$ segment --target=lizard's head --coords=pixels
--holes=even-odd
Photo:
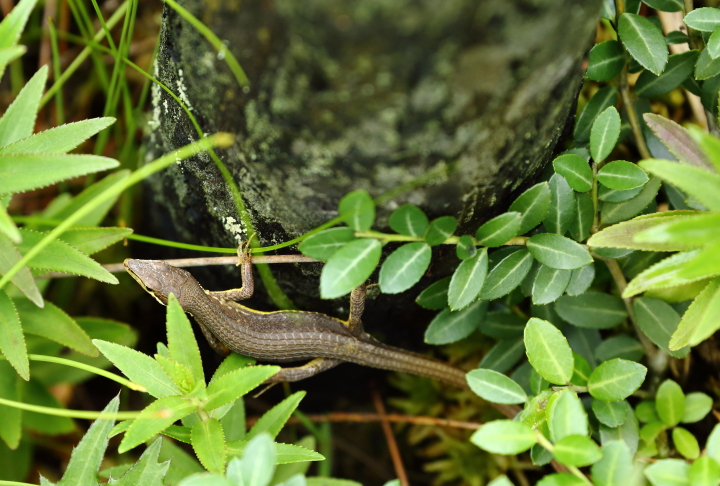
[[[167,305],[169,293],[173,293],[179,300],[182,300],[183,295],[183,287],[188,280],[193,278],[189,272],[159,260],[148,260],[126,259],[124,262],[125,269],[142,287],[162,304]]]

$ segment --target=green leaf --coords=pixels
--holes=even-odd
[[[431,222],[427,229],[424,237],[426,242],[431,246],[435,246],[441,244],[451,236],[452,236],[456,229],[458,224],[457,218],[450,216],[443,216],[438,218],[437,218]]]
[[[575,195],[575,207],[573,211],[574,216],[569,228],[571,236],[577,241],[584,241],[589,236],[593,221],[594,213],[594,208],[591,196],[586,193],[580,193]]]
[[[534,258],[527,250],[523,249],[515,252],[509,255],[502,260],[490,271],[486,278],[479,297],[484,300],[494,300],[507,294],[516,288],[523,280],[531,269]]]
[[[448,302],[451,310],[458,310],[463,308],[476,299],[482,288],[487,274],[488,262],[487,249],[483,247],[474,257],[464,260],[457,268],[453,274],[449,287],[448,294]]]
[[[661,421],[656,411],[654,399],[649,401],[642,401],[637,405],[635,410],[635,414],[639,421],[647,423],[652,422],[656,422]]]
[[[20,319],[13,303],[4,290],[0,290],[0,350],[3,355],[24,380],[29,380],[30,376],[29,371],[29,364],[26,346]]]
[[[581,435],[570,435],[565,437],[556,443],[553,450],[553,455],[561,464],[579,467],[587,466],[595,463],[602,458],[602,454],[598,445],[591,438]]]
[[[639,341],[629,336],[621,334],[609,337],[605,340],[596,348],[595,353],[596,358],[601,361],[607,361],[616,358],[626,359],[632,361],[639,361],[645,354],[645,349]]]
[[[99,419],[94,421],[77,446],[73,451],[69,462],[62,479],[58,482],[56,486],[66,486],[89,485],[97,484],[97,474],[108,445],[108,437],[114,423],[114,419]],[[110,415],[118,411],[119,400],[116,396],[104,409],[103,413]]]
[[[716,58],[720,57],[720,28],[715,29],[708,39],[707,46],[708,53],[712,59],[716,59]]]
[[[527,320],[509,312],[489,312],[479,325],[479,331],[487,336],[493,337],[497,339],[501,339],[517,337],[522,335]]]
[[[689,459],[696,459],[699,457],[700,451],[699,445],[696,438],[691,433],[685,429],[680,427],[675,427],[672,432],[673,442],[678,452],[686,458]]]
[[[684,32],[677,30],[671,32],[666,35],[666,42],[670,45],[685,44],[689,44],[689,37]]]
[[[246,432],[245,428],[246,424],[245,410],[244,403],[242,398],[237,398],[227,412],[220,420],[226,435],[226,441],[231,442],[229,441],[241,440],[245,438]]]
[[[492,453],[510,455],[518,454],[527,450],[538,441],[531,427],[521,422],[517,422],[510,420],[495,420],[484,425],[473,434],[469,440],[482,449]]]
[[[591,50],[589,54],[589,62],[586,74],[586,78],[596,81],[607,81],[613,78],[619,74],[626,61],[622,46],[618,41],[612,40],[608,40],[595,45]]]
[[[574,138],[577,143],[585,143],[590,140],[591,128],[597,116],[609,107],[614,106],[617,100],[617,90],[611,86],[607,86],[598,90],[589,101],[586,106],[578,117],[574,131]]]
[[[3,202],[3,200],[9,202],[11,195],[0,197],[0,233],[3,234],[15,244],[21,243],[22,238],[15,223],[9,215]]]
[[[720,467],[716,461],[710,457],[706,456],[702,456],[693,462],[690,468],[688,476],[691,485],[696,486],[716,486],[720,480]]]
[[[514,367],[523,356],[524,352],[524,345],[522,339],[516,338],[502,339],[496,343],[479,363],[478,368],[487,369],[491,369],[500,373],[505,373]]]
[[[573,376],[571,380],[571,383],[578,386],[587,386],[587,381],[592,371],[592,369],[590,365],[584,357],[577,353],[573,352],[574,361],[574,365]]]
[[[529,238],[526,243],[528,251],[541,263],[549,267],[561,270],[572,270],[581,268],[593,261],[588,251],[576,242],[568,238],[559,235],[547,233],[540,233]]]
[[[602,224],[612,224],[627,220],[638,214],[646,208],[650,203],[654,201],[661,184],[661,180],[656,177],[651,177],[649,181],[645,184],[637,195],[626,201],[618,203],[610,203],[606,202],[602,205],[600,217]],[[672,162],[668,162],[680,166],[682,165]],[[647,167],[643,166],[642,167],[647,170]]]
[[[18,58],[26,53],[27,49],[25,46],[20,45],[18,46],[4,47],[0,47],[0,79],[7,65],[11,62]],[[33,2],[37,0],[32,0]]]
[[[266,366],[265,365],[241,368],[223,375],[209,384],[207,388],[207,399],[204,406],[205,410],[212,410],[228,403],[234,402],[237,398],[249,392],[261,384],[280,370],[279,366]]]
[[[668,62],[666,67],[662,74],[658,76],[648,71],[643,71],[637,80],[635,86],[635,92],[637,96],[645,98],[657,97],[671,91],[679,86],[693,73],[698,56],[698,51],[692,50],[672,55],[668,58]]]
[[[697,63],[695,65],[695,79],[700,80],[707,80],[714,77],[720,73],[720,58],[711,58],[708,50],[704,49],[698,57]],[[713,113],[716,109],[717,103],[713,96],[712,102],[712,108],[709,110]],[[708,84],[712,83],[710,80]]]
[[[685,403],[684,412],[681,421],[683,423],[693,423],[698,422],[704,418],[712,409],[713,401],[711,397],[701,392],[693,392],[684,396]]]
[[[714,243],[720,239],[720,214],[701,212],[689,215],[684,214],[668,218],[652,218],[654,224],[634,235],[634,241],[642,243],[648,242],[653,243],[658,243],[660,248],[670,248],[666,251],[683,251]]]
[[[243,454],[242,463],[240,467],[241,484],[244,486],[268,486],[275,470],[276,456],[277,454],[275,445],[268,434],[260,434],[249,442]]]
[[[327,261],[341,248],[347,243],[355,239],[354,232],[351,228],[339,227],[322,231],[307,238],[297,247],[304,255],[323,261]]]
[[[598,200],[609,203],[616,203],[628,201],[638,195],[642,191],[642,187],[624,191],[613,190],[603,185],[598,185]]]
[[[198,345],[195,339],[191,324],[184,311],[173,294],[171,294],[168,300],[167,311],[167,340],[170,357],[188,369],[195,383],[204,383],[204,374]]]
[[[716,424],[710,434],[708,438],[706,443],[706,447],[707,455],[716,461],[720,461],[720,424]]]
[[[156,354],[155,359],[176,385],[185,393],[191,392],[195,388],[196,383],[187,367],[181,364],[176,361],[161,354]]]
[[[668,379],[661,383],[656,395],[656,410],[662,421],[669,427],[673,427],[679,423],[684,414],[685,401],[682,389],[677,383],[672,380]]]
[[[657,486],[691,486],[689,482],[689,473],[690,465],[685,461],[678,459],[662,459],[646,467],[644,470],[645,475],[652,485]]]
[[[569,296],[576,296],[585,293],[591,285],[595,277],[595,267],[594,262],[581,268],[572,271],[570,280],[565,291]]]
[[[527,400],[527,396],[522,387],[509,377],[495,371],[487,369],[477,369],[470,371],[467,375],[467,381],[472,391],[482,398],[493,403],[506,404],[518,404],[523,403]]]
[[[681,272],[687,268],[689,263],[691,262],[698,256],[699,250],[677,253],[672,256],[665,259],[645,270],[634,278],[628,285],[623,293],[624,298],[631,297],[645,291],[653,289],[660,289],[682,285],[698,280],[714,276],[714,274],[711,270],[708,274],[690,278],[683,278]],[[671,343],[671,349],[676,349]]]
[[[569,473],[556,473],[554,474],[550,474],[545,476],[536,483],[536,486],[585,486],[586,484],[581,478]]]
[[[375,220],[375,204],[369,194],[364,190],[356,190],[345,195],[339,202],[338,210],[341,216],[343,216],[346,223],[352,230],[360,232],[370,230]]]
[[[225,439],[222,427],[219,421],[213,417],[206,420],[197,422],[193,425],[191,435],[193,450],[203,466],[210,472],[221,474],[224,472],[227,455],[225,444]]]
[[[390,254],[382,265],[379,274],[379,283],[383,293],[392,294],[403,292],[417,283],[424,274],[430,264],[432,253],[430,246],[426,243],[422,242],[415,242],[405,244],[394,251]]]
[[[669,119],[660,115],[649,113],[645,113],[643,117],[648,126],[657,137],[680,162],[694,166],[712,168],[712,164],[708,156],[701,146],[702,144],[694,139],[693,133]]]
[[[646,173],[635,164],[621,160],[615,160],[602,167],[598,173],[598,181],[609,188],[617,190],[630,190],[644,185],[649,179]]]
[[[597,116],[592,126],[590,138],[590,149],[593,159],[597,162],[601,162],[610,154],[618,140],[620,133],[621,120],[618,112],[616,108],[611,106]]]
[[[594,398],[609,402],[623,400],[632,394],[643,382],[648,369],[635,362],[619,359],[614,359],[602,363],[593,371],[588,382],[588,391]]]
[[[549,185],[551,193],[551,204],[548,212],[543,222],[548,232],[564,235],[567,231],[574,217],[575,203],[575,194],[565,179],[560,174],[554,174],[549,181]]]
[[[175,395],[179,395],[181,391],[157,362],[148,356],[133,349],[117,344],[100,340],[94,338],[93,342],[103,355],[109,360],[126,376],[132,381],[145,387],[152,396],[159,398]]]
[[[542,265],[539,270],[533,284],[532,295],[532,303],[539,305],[547,304],[557,300],[565,291],[570,281],[572,272],[568,270],[558,270]]]
[[[595,292],[587,292],[577,296],[563,296],[556,301],[555,308],[561,318],[570,323],[579,327],[595,329],[607,329],[617,326],[628,317],[622,300],[610,294]]]
[[[624,221],[606,228],[595,234],[587,241],[588,245],[592,247],[615,248],[649,251],[681,251],[693,249],[697,245],[691,245],[689,241],[669,241],[676,240],[667,233],[676,234],[675,223],[680,223],[696,221],[695,212],[685,211],[668,211],[661,213],[655,213],[651,215],[643,215],[628,221]],[[684,231],[696,225],[692,223],[688,225],[679,227]]]
[[[720,11],[716,8],[710,8],[707,7],[703,8],[698,8],[691,11],[684,17],[684,21],[687,26],[693,29],[705,32],[712,32],[719,28],[720,28]]]
[[[598,400],[593,398],[592,403],[592,409],[597,419],[603,424],[613,428],[622,425],[626,420],[628,411],[627,402],[623,401],[609,402]]]
[[[430,222],[425,214],[419,207],[409,204],[404,204],[396,209],[390,216],[388,222],[391,229],[400,234],[413,237],[420,237],[424,235]]]
[[[306,391],[300,391],[291,395],[262,415],[262,417],[255,423],[244,439],[250,440],[261,434],[268,434],[272,439],[276,438],[287,421],[297,408],[300,402],[306,395]]]
[[[666,352],[677,358],[684,358],[690,351],[689,347],[685,347],[677,351],[670,351],[669,346],[670,338],[677,328],[681,319],[677,312],[667,303],[658,299],[646,297],[634,298],[633,306],[638,326],[647,337],[656,345]]]
[[[50,302],[46,302],[45,308],[39,308],[25,299],[16,299],[15,305],[20,315],[25,333],[37,335],[50,339],[75,350],[88,356],[98,356],[99,354],[86,332],[77,323],[61,309]]]
[[[124,239],[128,236],[133,233],[133,229],[118,227],[105,227],[103,228],[75,228],[67,230],[61,235],[60,239],[64,242],[87,255],[95,253],[102,250],[115,243]]]
[[[284,464],[311,461],[321,461],[325,459],[323,455],[303,447],[291,444],[275,443],[277,455],[276,456],[276,464]],[[229,454],[234,455],[242,454],[248,447],[249,441],[241,440],[232,442],[227,444]]]
[[[654,175],[672,184],[698,200],[698,201],[711,210],[720,210],[720,175],[700,168],[663,160],[652,159],[648,159],[643,161],[639,164],[642,168]]]
[[[43,306],[43,299],[32,275],[28,267],[24,267],[11,278],[11,282],[30,300],[39,307]],[[4,274],[9,270],[21,259],[21,255],[13,243],[4,235],[0,233],[0,274]]]
[[[5,405],[0,405],[0,413],[2,417],[0,421],[0,437],[10,449],[15,450],[18,448],[22,434],[23,415],[28,415],[28,412],[23,412],[18,408]],[[13,372],[10,364],[6,361],[0,361],[0,398],[15,401],[21,401],[20,393],[23,389],[20,384],[18,374]],[[26,401],[26,397],[22,397],[23,401]],[[2,307],[0,304],[0,312],[2,312]],[[2,314],[0,313],[0,319],[2,319]]]
[[[416,300],[417,304],[424,308],[432,310],[441,310],[448,306],[448,297],[450,278],[448,277],[435,282],[429,286],[419,294]]]
[[[591,474],[593,484],[597,486],[619,486],[625,484],[632,473],[632,455],[628,446],[624,441],[613,441],[605,444],[601,447],[602,459],[592,465]]]
[[[462,235],[458,238],[458,242],[456,246],[456,253],[457,257],[461,260],[466,260],[473,257],[477,254],[477,248],[473,239],[470,235]]]
[[[512,211],[500,215],[484,223],[477,231],[475,237],[479,245],[483,245],[489,247],[494,247],[501,246],[513,237],[517,236],[522,220],[522,215],[518,212]]]
[[[667,12],[671,12],[682,11],[684,5],[682,0],[643,0],[643,4],[644,3],[653,8],[657,10]]]
[[[27,137],[0,148],[0,154],[41,153],[66,153],[74,149],[86,140],[115,122],[115,118],[109,117],[82,120],[78,122],[65,124]]]
[[[524,234],[538,225],[543,221],[550,207],[551,199],[549,184],[545,182],[533,186],[521,194],[509,207],[509,211],[514,212],[518,212],[522,215],[520,225],[517,234]]]
[[[574,154],[566,154],[558,157],[553,161],[553,166],[556,173],[564,177],[572,189],[578,192],[589,192],[592,188],[592,178],[593,180],[592,170],[587,161],[578,155]]]
[[[155,401],[145,408],[132,423],[125,434],[118,448],[118,452],[121,454],[137,446],[159,433],[178,420],[183,418],[197,410],[197,406],[192,400],[178,396],[166,396]]]
[[[147,486],[163,486],[163,479],[170,465],[170,461],[166,461],[162,463],[157,463],[163,439],[159,437],[148,446],[141,456],[139,460],[116,481],[110,481],[108,484],[115,486],[134,486],[138,485]]]
[[[573,375],[574,365],[573,355],[567,340],[559,330],[549,322],[532,317],[528,322],[525,329],[524,338],[527,356],[532,366],[540,375],[551,383],[562,385],[568,384]]]
[[[382,244],[378,240],[372,239],[362,239],[346,243],[341,249],[337,250],[324,266],[321,274],[320,285],[321,297],[325,299],[336,298],[347,294],[360,285],[371,275],[380,260]]]
[[[426,343],[435,345],[452,343],[464,338],[475,330],[485,314],[487,310],[488,302],[478,300],[469,305],[461,310],[453,311],[447,308],[441,312],[432,320],[425,333],[424,339]]]
[[[487,486],[513,486],[513,483],[504,475],[497,477],[490,482]],[[400,486],[399,480],[393,480],[398,482],[395,484],[391,484],[387,483],[383,486]]]
[[[667,45],[661,31],[657,26],[647,19],[641,16],[629,13],[625,13],[620,16],[618,27],[618,33],[624,45],[630,54],[644,67],[655,74],[660,75],[665,68],[668,58],[668,52]]]
[[[0,148],[27,137],[32,134],[41,98],[47,78],[48,66],[42,66],[25,85],[12,103],[0,118]],[[4,159],[0,157],[0,174],[4,174],[3,165]],[[4,183],[0,188],[0,193],[17,192],[22,191],[10,191],[2,190]]]
[[[550,431],[551,439],[555,442],[559,441],[568,436],[576,435],[587,436],[589,428],[588,419],[582,403],[576,394],[568,389],[559,393],[549,410],[548,423]]]

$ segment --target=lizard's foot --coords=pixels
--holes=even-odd
[[[255,237],[257,233],[253,233],[248,239],[239,245],[237,249],[237,253],[239,260],[237,266],[240,266],[244,263],[252,262],[251,247],[251,240]]]

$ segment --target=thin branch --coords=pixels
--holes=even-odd
[[[462,421],[425,416],[415,416],[399,414],[391,414],[381,415],[377,413],[358,413],[334,412],[326,415],[314,414],[305,415],[311,422],[318,423],[326,422],[337,423],[365,423],[380,422],[384,420],[389,422],[446,427],[470,430],[476,430],[482,426],[482,423]],[[247,427],[249,428],[257,422],[260,417],[250,417],[247,421]],[[303,424],[297,417],[291,417],[287,423],[290,424]]]
[[[374,405],[382,419],[381,423],[396,474],[402,486],[409,486],[409,482],[392,429],[388,420],[385,419],[386,414],[383,402],[377,391],[373,391],[373,397]]]

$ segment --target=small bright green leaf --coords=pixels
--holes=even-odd
[[[611,86],[607,86],[598,90],[589,101],[586,106],[578,117],[574,131],[574,138],[577,143],[585,143],[590,140],[591,128],[597,116],[610,106],[614,106],[617,100],[617,90]]]
[[[682,423],[693,423],[698,422],[704,418],[712,409],[713,401],[711,397],[701,392],[695,392],[685,395],[685,406],[683,416],[681,420]]]
[[[479,363],[478,368],[495,370],[500,373],[505,373],[514,367],[523,356],[525,349],[522,338],[509,338],[500,340],[495,344]]]
[[[469,305],[461,310],[453,311],[447,308],[442,311],[432,320],[425,333],[425,342],[429,344],[446,344],[455,342],[467,336],[475,330],[485,314],[487,310],[488,302],[478,300]]]
[[[396,209],[390,216],[388,221],[391,229],[400,234],[415,237],[420,237],[424,235],[429,223],[428,217],[425,214],[419,207],[409,204],[404,204]]]
[[[75,228],[67,230],[61,235],[60,239],[64,242],[87,255],[95,253],[102,250],[115,243],[124,239],[128,236],[133,233],[133,229],[118,227],[105,227],[103,228]]]
[[[536,227],[543,221],[550,207],[551,199],[549,184],[545,182],[533,186],[521,194],[509,207],[509,211],[514,212],[519,212],[521,215],[520,227],[516,233],[521,235]]]
[[[44,308],[39,308],[25,299],[16,299],[15,304],[20,315],[25,333],[42,336],[62,344],[88,356],[98,356],[99,354],[86,332],[76,322],[61,309],[50,302],[46,302]]]
[[[687,26],[693,29],[705,32],[712,32],[719,28],[720,28],[720,9],[705,7],[695,9],[690,12],[684,17],[684,21]]]
[[[488,264],[487,249],[483,247],[474,257],[464,260],[457,268],[453,274],[448,291],[448,302],[451,310],[456,310],[462,309],[476,299],[482,288],[487,274]]]
[[[696,438],[691,433],[685,429],[680,427],[675,427],[672,432],[673,442],[678,452],[686,458],[689,459],[696,459],[699,457],[700,451],[699,445]]]
[[[606,338],[595,350],[595,356],[600,361],[608,361],[615,358],[620,358],[632,361],[639,361],[645,354],[645,349],[639,341],[627,335],[621,334]]]
[[[611,106],[597,116],[592,126],[590,138],[590,149],[593,159],[597,162],[601,162],[610,154],[618,140],[620,133],[621,120],[618,112],[616,108]]]
[[[551,439],[555,442],[559,441],[568,436],[575,435],[587,436],[589,428],[588,419],[587,415],[581,401],[575,393],[568,390],[560,392],[549,411],[548,423],[550,430]]]
[[[264,365],[241,368],[226,374],[211,382],[207,388],[207,399],[204,406],[205,410],[211,410],[226,404],[233,402],[239,397],[247,393],[264,382],[267,379],[279,371],[279,366],[266,366]]]
[[[25,85],[12,103],[0,118],[0,148],[32,135],[40,101],[47,78],[48,69],[46,65],[41,67]],[[3,164],[3,158],[0,157],[0,174],[4,175]],[[0,193],[17,192],[22,191],[3,191],[4,183],[0,187]]]
[[[485,424],[472,435],[470,441],[482,449],[492,453],[510,455],[518,454],[527,450],[537,442],[535,434],[530,426],[523,423],[510,420],[497,420]]]
[[[483,245],[489,247],[498,247],[517,235],[521,225],[522,215],[518,212],[507,212],[492,219],[483,224],[477,231],[475,237],[479,245]]]
[[[526,244],[529,252],[541,263],[549,267],[561,270],[572,270],[581,268],[593,261],[588,251],[576,242],[568,238],[559,235],[547,233],[540,233],[529,238]]]
[[[553,452],[554,457],[562,464],[570,466],[582,467],[594,464],[602,458],[602,454],[598,445],[590,438],[583,435],[570,435],[565,437],[556,443]]]
[[[419,294],[415,302],[422,307],[432,310],[441,310],[448,306],[448,297],[450,278],[448,277],[435,282],[429,286]]]
[[[689,348],[685,347],[677,351],[670,351],[668,346],[671,337],[677,328],[681,319],[677,312],[667,303],[658,299],[646,297],[634,298],[633,306],[638,326],[647,337],[656,345],[673,356],[679,358],[685,357],[689,352]]]
[[[477,253],[477,248],[473,239],[470,235],[462,235],[458,238],[458,242],[456,246],[456,256],[461,260],[465,260],[474,257]]]
[[[655,74],[660,75],[665,68],[668,58],[668,51],[666,42],[660,29],[649,20],[641,16],[630,13],[625,13],[620,16],[618,27],[618,32],[622,42],[629,52],[641,65]]]
[[[29,371],[29,363],[27,353],[21,322],[12,300],[7,295],[4,290],[0,290],[0,350],[3,355],[24,380],[29,380],[30,376]]]
[[[628,221],[624,221],[606,228],[593,235],[587,242],[589,246],[597,248],[618,248],[648,251],[681,251],[688,250],[698,247],[683,240],[678,241],[666,235],[669,231],[672,235],[679,234],[674,229],[676,224],[687,222],[702,221],[697,219],[702,217],[688,211],[668,211],[663,213],[656,213],[652,215],[642,215]]]
[[[702,456],[693,462],[689,471],[689,478],[691,486],[716,486],[720,480],[720,466],[713,458],[706,456]]]
[[[635,164],[621,160],[615,160],[602,167],[598,173],[598,181],[609,188],[617,190],[629,190],[644,185],[649,179],[646,173]]]
[[[565,291],[571,279],[572,272],[568,270],[558,270],[542,265],[539,270],[533,284],[532,295],[532,303],[539,305],[547,304],[557,300]]]
[[[204,375],[199,348],[192,329],[190,322],[175,296],[171,294],[168,301],[167,312],[167,340],[170,357],[187,368],[190,372],[193,379],[196,383],[204,382]]]
[[[575,194],[565,179],[560,174],[554,174],[549,181],[549,185],[551,193],[551,204],[543,223],[548,232],[564,235],[567,231],[574,217],[575,203]]]
[[[621,45],[618,41],[610,40],[595,45],[591,50],[589,54],[589,62],[586,74],[586,78],[597,81],[607,81],[619,74],[626,61],[624,53]]]
[[[154,358],[172,380],[184,393],[190,392],[195,388],[196,383],[187,367],[181,364],[176,361],[161,354],[156,354]]]
[[[341,227],[325,230],[310,236],[301,243],[297,248],[305,255],[323,261],[327,261],[341,248],[347,243],[355,239],[354,232],[351,228]]]
[[[525,329],[524,338],[527,356],[532,366],[540,375],[551,383],[562,385],[568,384],[573,375],[574,365],[573,355],[567,340],[559,330],[549,322],[532,317],[528,322]]]
[[[390,254],[382,265],[379,274],[379,283],[383,293],[392,294],[403,292],[417,283],[424,274],[430,264],[432,253],[430,246],[426,243],[422,242],[414,242],[405,244]]]
[[[592,409],[596,417],[600,422],[609,427],[617,427],[621,425],[625,422],[627,416],[628,408],[625,401],[608,402],[592,398]]]
[[[554,474],[550,474],[545,476],[536,483],[536,486],[586,486],[586,484],[583,480],[576,476],[572,474],[568,473],[556,473]]]
[[[261,434],[265,433],[269,434],[272,439],[276,438],[287,421],[297,408],[300,402],[306,395],[306,391],[300,391],[291,395],[262,415],[262,416],[255,424],[246,435],[245,439],[249,440]]]
[[[643,71],[637,80],[635,86],[635,92],[637,96],[647,98],[659,96],[669,92],[681,85],[688,77],[692,75],[698,55],[698,51],[692,50],[672,55],[668,59],[667,66],[661,75],[657,76],[649,71]]]
[[[695,250],[686,252],[677,253],[670,257],[666,258],[643,271],[630,282],[623,293],[623,298],[631,297],[647,290],[668,288],[687,284],[699,280],[711,277],[716,273],[710,268],[706,268],[708,273],[688,278],[684,278],[682,274],[699,254],[700,250]],[[672,345],[670,349],[674,349]]]
[[[133,349],[117,344],[100,340],[94,338],[93,342],[103,355],[109,360],[126,376],[132,381],[145,387],[152,396],[159,398],[181,394],[180,390],[157,362],[148,356]]]
[[[669,427],[673,427],[679,423],[684,414],[685,401],[682,389],[675,381],[668,379],[659,386],[656,396],[656,406],[657,412],[663,422]]]
[[[689,472],[690,466],[686,461],[678,459],[662,459],[648,466],[644,470],[644,474],[653,486],[691,486],[689,482]]]
[[[472,391],[482,398],[493,403],[506,404],[518,404],[523,403],[527,400],[527,396],[522,387],[509,377],[495,371],[487,369],[477,369],[470,371],[467,375],[467,381]]]
[[[653,220],[656,224],[634,235],[634,241],[642,243],[646,242],[657,243],[664,248],[669,248],[673,251],[681,251],[695,248],[717,242],[720,238],[720,214],[716,213],[699,212],[689,215],[684,214],[669,218],[649,218],[649,222]]]
[[[592,188],[592,170],[587,161],[578,155],[574,154],[566,154],[558,157],[553,161],[553,166],[556,173],[564,177],[572,189],[578,192],[589,192]]]
[[[585,293],[593,282],[595,275],[595,267],[594,262],[581,268],[572,271],[570,280],[565,291],[569,296],[576,296]]]
[[[625,442],[617,440],[604,444],[601,449],[602,459],[593,464],[591,471],[592,480],[594,485],[599,486],[620,486],[626,483],[632,472],[633,467],[632,462],[632,455],[628,446]]]
[[[606,202],[602,205],[600,217],[603,224],[612,224],[627,220],[638,214],[646,208],[654,200],[661,185],[661,180],[655,177],[651,177],[649,181],[645,184],[637,195],[626,201],[618,203],[610,203]],[[683,165],[679,164],[672,162],[677,165]]]
[[[656,411],[655,404],[654,400],[640,402],[636,407],[635,414],[638,420],[645,423],[661,421]]]
[[[507,256],[490,271],[486,278],[479,297],[484,300],[492,300],[504,296],[516,288],[523,280],[531,269],[534,259],[531,253],[524,249],[515,252]]]
[[[670,341],[669,345],[670,349],[675,350],[683,347],[687,345],[695,346],[713,334],[720,326],[720,278],[714,278],[695,299],[685,313]]]
[[[214,418],[210,418],[205,421],[199,421],[194,424],[192,428],[191,437],[192,445],[196,455],[204,467],[210,472],[221,474],[225,471],[225,464],[227,456],[224,433],[220,422]]]
[[[457,228],[458,222],[456,218],[451,216],[442,216],[432,221],[428,227],[425,234],[425,241],[431,246],[435,246],[441,244],[451,236],[452,236]]]
[[[696,199],[705,206],[711,210],[720,210],[720,175],[701,168],[664,160],[652,159],[648,159],[643,161],[639,164],[642,168],[654,175],[674,185]]]
[[[130,426],[124,436],[118,449],[121,454],[139,445],[165,429],[176,421],[181,419],[194,412],[198,407],[189,399],[178,396],[166,396],[155,401],[145,408]],[[156,416],[160,413],[161,417]]]
[[[17,141],[0,149],[0,154],[41,153],[66,153],[74,149],[86,140],[115,122],[115,118],[109,117],[82,120],[78,122],[65,124],[30,136]]]
[[[344,221],[352,230],[360,232],[369,230],[373,225],[375,218],[375,204],[369,194],[364,190],[356,190],[345,195],[339,202],[338,209],[340,215],[345,217]]]
[[[589,236],[593,221],[594,213],[594,208],[591,196],[587,193],[577,193],[575,199],[575,207],[573,211],[574,215],[569,227],[569,231],[572,237],[577,241],[584,241]]]
[[[644,380],[647,372],[647,368],[635,362],[619,359],[615,359],[601,363],[593,372],[588,382],[588,391],[593,397],[604,401],[611,402],[623,400],[637,390]]]
[[[336,251],[324,266],[321,274],[320,283],[321,296],[325,299],[330,299],[339,297],[349,293],[355,288],[364,283],[374,270],[380,260],[382,243],[375,239],[361,239],[347,243],[340,249]]]

